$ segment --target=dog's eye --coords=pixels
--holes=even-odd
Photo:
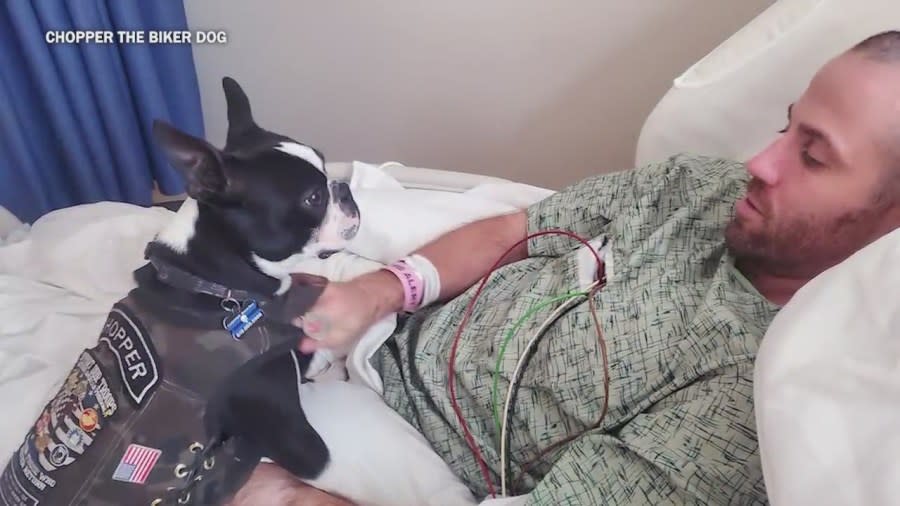
[[[322,204],[324,200],[323,193],[321,189],[319,189],[308,195],[304,200],[304,205],[308,207],[317,207]]]

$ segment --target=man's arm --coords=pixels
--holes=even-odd
[[[463,292],[484,276],[501,255],[518,242],[524,241],[505,257],[500,266],[530,257],[542,255],[558,256],[578,247],[582,244],[573,238],[557,235],[543,236],[523,241],[529,235],[542,230],[553,229],[567,230],[589,239],[599,235],[608,221],[604,214],[615,194],[624,201],[618,205],[626,205],[634,199],[626,199],[626,193],[641,193],[634,186],[641,175],[658,170],[657,165],[618,173],[606,174],[585,179],[520,211],[475,221],[442,235],[413,253],[426,257],[435,267],[442,283],[438,301],[451,299]],[[378,312],[379,318],[401,310],[403,305],[403,292],[400,283],[393,274],[380,270],[360,276],[357,280],[369,293],[382,296]]]
[[[596,504],[619,505],[674,504],[765,504],[765,493],[752,407],[751,364],[741,364],[717,371],[717,375],[705,378],[675,392],[613,433],[591,432],[573,441],[527,497],[525,504]]]
[[[463,292],[484,276],[504,252],[526,237],[526,218],[524,210],[483,219],[465,225],[433,240],[414,252],[427,258],[435,267],[439,275],[441,287],[438,300],[442,301],[451,299]],[[372,294],[382,294],[383,298],[378,313],[380,317],[403,310],[403,292],[400,283],[393,274],[380,270],[359,276],[358,281],[366,285]],[[524,241],[505,257],[501,266],[527,258],[527,246]]]
[[[321,506],[355,506],[350,501],[323,491],[302,482],[288,472],[274,464],[260,463],[253,472],[248,480],[224,506],[292,505]]]
[[[531,234],[551,229],[566,230],[589,240],[601,234],[613,216],[639,208],[659,209],[664,214],[668,208],[677,208],[702,186],[716,180],[715,170],[708,174],[703,173],[709,165],[692,158],[676,156],[669,159],[633,169],[589,177],[518,212],[475,221],[443,235],[416,251],[434,264],[441,280],[440,301],[455,297],[470,287],[483,276],[504,251]],[[537,237],[524,242],[506,258],[503,264],[511,263],[532,256],[560,256],[582,246],[580,242],[570,237],[556,234]],[[362,276],[360,280],[370,293],[384,295],[378,313],[382,317],[402,309],[403,294],[400,282],[389,272],[379,271]]]
[[[533,233],[550,229],[566,230],[588,239],[598,236],[608,222],[607,215],[617,212],[619,206],[630,206],[638,196],[647,192],[648,180],[654,180],[653,174],[661,174],[671,164],[667,162],[626,171],[599,175],[585,179],[520,211],[475,221],[443,235],[414,252],[427,258],[435,267],[442,283],[438,301],[452,299],[470,287],[482,277],[506,250]],[[380,318],[403,309],[403,292],[400,283],[393,274],[380,270],[359,277],[357,281],[373,296],[378,295],[381,301],[377,313]],[[522,243],[504,259],[501,265],[515,262],[531,256],[559,256],[581,246],[580,242],[572,238],[556,234],[537,237]]]

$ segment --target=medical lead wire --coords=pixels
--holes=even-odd
[[[582,298],[591,294],[594,288],[600,283],[596,280],[589,288],[588,293],[577,293],[569,296],[566,301],[562,304],[541,324],[527,344],[518,361],[509,385],[503,411],[502,424],[500,432],[501,442],[500,454],[501,462],[501,496],[507,496],[506,472],[507,468],[507,428],[512,397],[520,375],[532,349],[546,330],[551,325],[564,313],[579,303],[583,302]]]
[[[604,265],[598,253],[587,240],[569,231],[553,229],[538,232],[527,235],[524,239],[517,242],[501,255],[482,280],[468,305],[452,342],[448,363],[448,388],[449,400],[465,439],[478,465],[491,497],[496,497],[496,491],[486,462],[465,420],[458,402],[456,392],[456,384],[455,363],[457,350],[463,330],[473,312],[474,306],[490,277],[499,267],[502,261],[516,248],[521,244],[534,238],[546,235],[565,235],[582,243],[594,257],[597,263],[597,278],[601,280],[601,284],[594,288],[587,300],[593,301],[593,292],[603,285],[606,276],[600,274],[604,269]],[[604,340],[601,333],[599,337],[604,354],[604,364],[606,361]],[[539,456],[555,447],[558,443],[542,451]],[[594,313],[594,320],[600,333],[599,323]],[[606,410],[606,401],[604,400],[604,415]],[[604,371],[606,379],[609,371]],[[608,380],[604,387],[608,390]],[[592,304],[591,311],[596,310]]]

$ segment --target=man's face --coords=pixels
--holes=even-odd
[[[818,72],[805,92],[789,109],[787,128],[767,148],[746,163],[751,177],[746,197],[736,203],[735,217],[726,230],[727,245],[737,258],[756,264],[773,274],[796,277],[814,275],[843,260],[857,250],[898,225],[898,206],[888,204],[892,199],[877,199],[891,170],[900,169],[897,149],[900,145],[900,66],[873,62],[855,53],[847,53],[831,61]]]

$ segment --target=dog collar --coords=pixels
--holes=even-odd
[[[248,291],[230,288],[218,283],[212,282],[178,268],[147,252],[145,256],[155,269],[157,274],[157,279],[166,284],[190,292],[210,295],[220,299],[222,308],[227,314],[222,320],[222,325],[236,341],[263,316],[261,307],[270,297],[262,296]]]
[[[163,282],[177,288],[192,292],[205,294],[217,297],[223,300],[245,301],[250,300],[264,300],[268,298],[248,291],[230,288],[218,283],[209,281],[189,273],[165,262],[153,255],[147,258],[157,271],[157,278]]]

